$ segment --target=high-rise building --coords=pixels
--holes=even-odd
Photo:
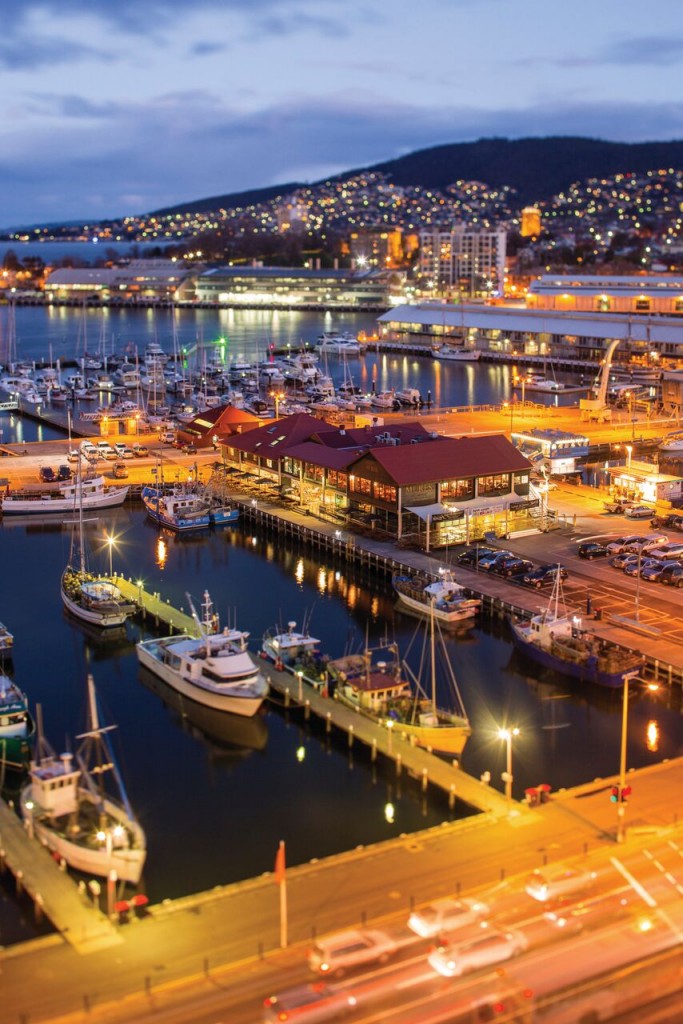
[[[537,207],[527,206],[522,211],[521,235],[524,237],[537,237],[541,231],[541,216],[540,211]]]
[[[360,229],[351,233],[349,240],[349,249],[351,257],[355,265],[366,266],[374,266],[386,269],[394,269],[402,266],[404,259],[403,232],[401,227],[389,229]]]
[[[506,243],[507,231],[503,228],[492,230],[474,230],[463,224],[456,224],[451,231],[433,230],[420,232],[420,249],[419,272],[423,283],[429,290],[454,292],[461,297],[480,298],[503,294],[505,271]]]

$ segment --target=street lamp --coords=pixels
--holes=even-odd
[[[506,742],[506,771],[502,774],[502,778],[505,783],[505,787],[508,810],[508,816],[511,812],[513,775],[512,774],[512,738],[520,735],[520,731],[518,727],[509,728],[502,728],[498,730],[498,738]]]
[[[108,533],[105,537],[105,541],[109,549],[109,577],[112,578],[113,576],[113,572],[112,555],[115,544],[117,538],[113,535],[108,535]]]
[[[624,674],[623,681],[622,720],[619,778],[619,789],[617,803],[617,842],[622,843],[625,839],[625,808],[626,802],[624,798],[626,787],[626,764],[629,685],[632,679],[638,678],[638,671],[633,671]]]
[[[625,449],[627,453],[627,468],[630,469],[631,467],[631,458],[633,449],[633,445],[625,445]]]

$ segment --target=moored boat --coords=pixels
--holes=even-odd
[[[131,808],[116,763],[108,734],[114,726],[101,726],[93,679],[88,676],[88,730],[76,738],[81,741],[74,755],[66,752],[58,757],[43,736],[40,715],[35,758],[31,765],[28,784],[22,789],[20,801],[21,813],[29,831],[59,859],[77,871],[108,878],[113,871],[117,880],[134,884],[139,883],[146,856],[146,837]]]
[[[75,479],[45,486],[7,491],[0,500],[0,505],[3,515],[52,514],[74,513],[81,501],[84,510],[89,510],[116,507],[122,505],[130,491],[128,486],[105,487],[104,477],[85,475],[81,480]]]
[[[454,673],[435,619],[430,615],[429,628],[425,634],[421,663],[423,672],[415,674],[401,658],[396,643],[386,643],[377,648],[366,648],[365,653],[332,660],[326,665],[332,696],[426,749],[457,756],[461,754],[471,733],[471,728]],[[437,658],[436,638],[441,656],[439,664],[444,668],[452,709],[438,707],[436,693]],[[429,679],[420,678],[428,670]],[[428,683],[432,692],[428,694],[425,687]]]
[[[14,639],[13,635],[5,625],[0,622],[0,661],[6,662],[11,660],[13,653]]]
[[[209,504],[201,494],[182,488],[177,488],[169,492],[160,487],[151,487],[147,486],[142,489],[141,496],[149,517],[161,525],[179,532],[208,528],[210,524]]]
[[[35,724],[29,709],[28,698],[16,683],[0,672],[0,764],[8,768],[20,770],[28,766],[30,755],[30,746],[35,730]]]
[[[247,650],[248,633],[235,629],[226,628],[220,633],[209,595],[205,592],[202,606],[204,619],[200,622],[193,608],[193,615],[200,632],[199,638],[185,634],[138,642],[136,650],[140,664],[158,676],[179,693],[207,707],[248,717],[256,714],[268,692],[268,685],[258,665]]]
[[[419,574],[408,575],[404,574],[395,574],[392,578],[392,585],[400,601],[406,608],[419,614],[429,615],[432,611],[437,621],[449,625],[473,618],[481,606],[481,600],[469,597],[464,587],[455,580],[451,572],[442,570],[437,580],[430,581]]]
[[[296,632],[296,621],[290,621],[287,625],[287,629],[283,630],[276,627],[267,630],[262,641],[262,650],[275,664],[291,665],[304,656],[318,656],[320,641],[311,635],[304,625],[304,632]]]
[[[480,360],[482,354],[481,350],[459,346],[445,344],[431,352],[434,359],[446,361],[454,361],[475,362]]]
[[[582,628],[580,616],[568,614],[559,608],[563,604],[561,578],[558,572],[546,610],[527,618],[510,620],[514,646],[538,664],[583,682],[593,683],[608,688],[621,687],[627,674],[637,671],[642,666],[642,658],[636,653],[602,641],[593,633]]]

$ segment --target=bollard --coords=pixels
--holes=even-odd
[[[373,737],[371,748],[371,761],[375,763],[377,756],[377,739]]]
[[[306,699],[304,707],[304,714],[305,720],[309,720],[311,710],[310,699]]]
[[[354,729],[353,725],[350,725],[348,735],[348,745],[350,749],[353,745],[354,735]]]
[[[16,872],[16,890],[17,894],[21,894],[23,890],[23,872],[21,869]]]
[[[427,768],[423,768],[422,773],[422,789],[424,793],[427,789],[428,785],[428,772]]]
[[[326,715],[326,733],[330,734],[331,730],[332,724],[331,716],[331,712],[327,712]]]
[[[42,895],[38,892],[35,897],[34,906],[34,916],[36,923],[40,923],[42,919],[44,911],[44,901]]]
[[[456,796],[456,789],[454,784],[451,784],[449,791],[448,804],[449,808],[451,811],[454,809]]]
[[[286,688],[285,690],[284,699],[285,697],[284,703],[284,705],[287,709],[290,705],[290,693],[289,688]]]
[[[399,753],[396,758],[396,772],[397,776],[401,774],[402,764],[402,755]]]

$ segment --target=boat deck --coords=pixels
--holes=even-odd
[[[44,913],[61,935],[80,955],[120,944],[123,940],[114,925],[92,903],[87,895],[81,895],[70,876],[59,869],[48,851],[37,841],[30,838],[21,821],[5,802],[0,799],[0,866],[7,866],[16,878],[18,888],[23,888],[32,898],[38,912]]]

